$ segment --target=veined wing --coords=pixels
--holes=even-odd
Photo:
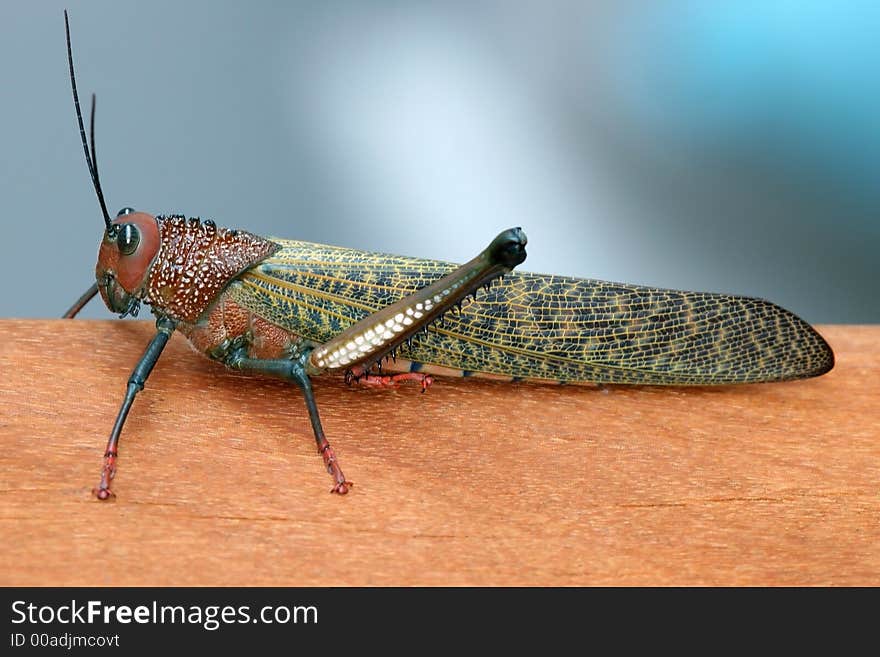
[[[721,384],[785,380],[820,375],[833,367],[833,353],[821,336],[804,321],[770,302],[746,297],[660,289],[617,283],[514,271],[464,305],[461,314],[450,313],[407,346],[400,347],[400,355],[412,361],[468,371],[523,378],[576,382],[659,384]],[[322,344],[357,321],[454,270],[456,264],[273,238],[283,248],[241,276],[231,289],[235,300],[276,324]]]

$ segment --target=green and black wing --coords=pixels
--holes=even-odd
[[[460,313],[451,312],[399,351],[400,356],[416,362],[472,372],[552,381],[651,384],[716,384],[779,381],[820,375],[833,367],[833,353],[821,336],[805,321],[766,300],[710,293],[695,293],[552,275],[513,272],[477,295],[477,300],[465,303]],[[274,239],[283,249],[243,274],[234,284],[231,292],[237,301],[280,326],[321,344],[366,316],[451,272],[457,266],[446,262],[382,254],[305,242]]]

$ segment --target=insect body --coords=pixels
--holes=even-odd
[[[90,151],[85,135],[75,83],[68,26],[67,40],[72,89],[86,159],[106,223],[93,285],[64,316],[73,317],[98,291],[112,312],[135,315],[142,302],[151,305],[158,331],[131,375],[124,401],[112,430],[96,495],[102,500],[111,497],[110,482],[115,473],[119,436],[130,408],[173,331],[180,330],[200,352],[235,369],[280,376],[296,383],[303,392],[318,448],[334,481],[332,492],[347,493],[350,487],[323,432],[310,378],[325,373],[344,373],[348,380],[385,385],[412,378],[427,386],[433,373],[578,383],[711,384],[778,381],[820,375],[833,367],[833,354],[823,339],[807,323],[782,308],[762,300],[717,294],[684,292],[557,276],[510,272],[525,259],[526,236],[517,228],[501,232],[480,255],[463,265],[260,236],[181,216],[154,216],[125,208],[112,221],[106,210],[95,160],[93,96]],[[397,374],[381,374],[382,365]]]

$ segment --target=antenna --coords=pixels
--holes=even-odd
[[[111,222],[98,176],[95,145],[94,130],[95,108],[95,94],[92,95],[91,115],[90,119],[91,149],[91,156],[88,142],[86,138],[77,90],[74,71],[68,15],[66,9],[64,11],[67,49],[70,77],[75,107],[82,143],[87,164],[103,215],[108,235],[113,236],[116,231],[116,226]]]

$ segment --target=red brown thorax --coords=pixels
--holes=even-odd
[[[101,294],[108,307],[115,312],[125,312],[134,299],[146,302],[168,317],[189,323],[197,322],[229,282],[243,271],[277,251],[281,246],[271,241],[247,232],[218,228],[213,222],[179,216],[156,217],[140,211],[116,217],[112,224],[119,227],[112,236],[105,233],[99,251],[96,277]]]

